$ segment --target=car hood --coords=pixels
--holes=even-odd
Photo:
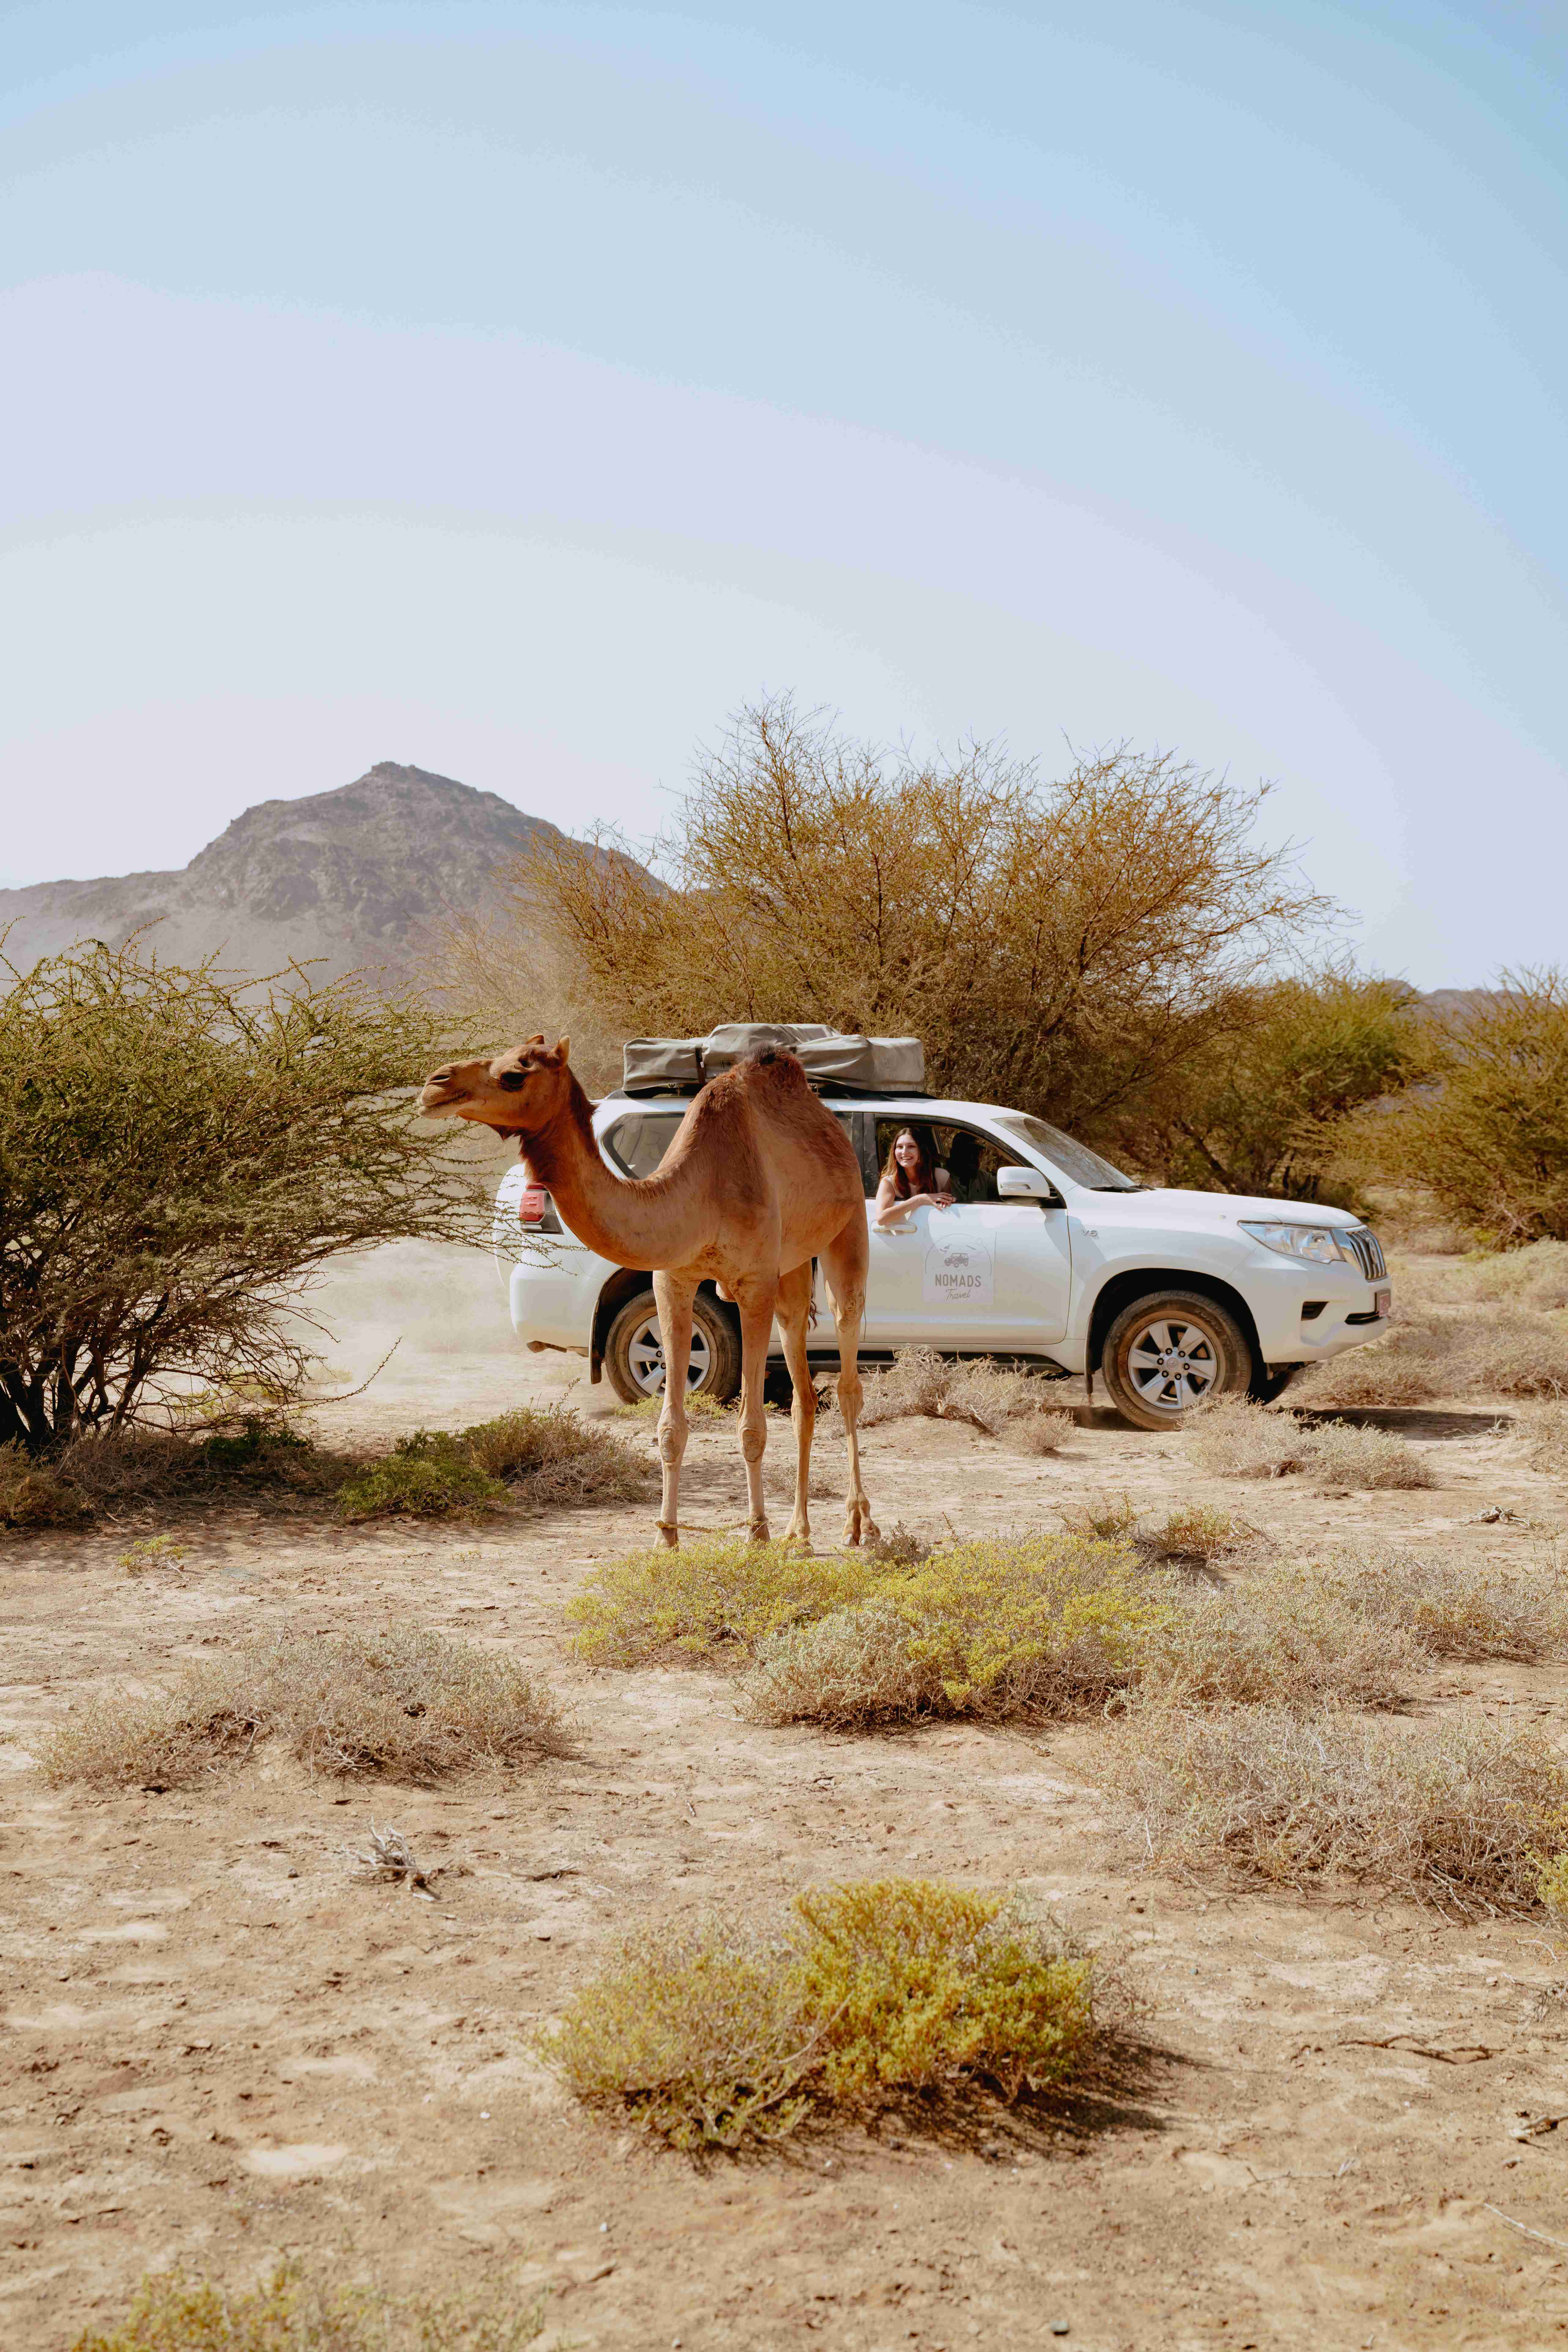
[[[1239,1195],[1183,1188],[1154,1188],[1134,1192],[1086,1192],[1079,1197],[1080,1214],[1108,1221],[1144,1222],[1167,1218],[1179,1223],[1230,1226],[1244,1219],[1304,1223],[1344,1231],[1355,1228],[1361,1222],[1351,1211],[1310,1202]]]

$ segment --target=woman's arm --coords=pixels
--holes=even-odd
[[[875,1223],[879,1229],[889,1229],[900,1221],[921,1207],[942,1207],[951,1205],[950,1198],[923,1192],[900,1199],[893,1191],[890,1181],[884,1180],[884,1184],[879,1188]]]

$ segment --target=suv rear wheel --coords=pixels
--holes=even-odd
[[[1100,1370],[1112,1404],[1123,1419],[1144,1430],[1179,1429],[1191,1407],[1210,1398],[1248,1391],[1253,1372],[1251,1351],[1239,1326],[1226,1310],[1203,1294],[1175,1291],[1147,1295],[1124,1308],[1112,1324],[1103,1344]]]
[[[664,1393],[665,1360],[654,1294],[651,1287],[634,1295],[616,1313],[605,1339],[603,1365],[611,1385],[624,1401],[634,1403]],[[741,1377],[741,1348],[733,1326],[714,1300],[700,1293],[694,1304],[692,1341],[687,1378],[688,1392],[700,1391],[725,1403],[738,1392]]]

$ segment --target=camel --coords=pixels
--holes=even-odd
[[[770,1330],[776,1317],[793,1383],[796,1469],[794,1509],[785,1540],[809,1545],[808,1481],[817,1399],[806,1360],[815,1257],[822,1262],[836,1324],[840,1364],[837,1390],[847,1437],[849,1476],[844,1541],[852,1546],[879,1539],[861,1480],[857,1427],[863,1397],[858,1355],[868,1280],[868,1231],[861,1169],[846,1130],[812,1090],[797,1057],[769,1047],[707,1084],[692,1101],[657,1172],[643,1181],[620,1180],[604,1160],[592,1128],[590,1102],[569,1066],[566,1037],[551,1049],[539,1034],[495,1058],[447,1064],[426,1080],[419,1107],[426,1117],[458,1116],[515,1139],[535,1181],[547,1188],[566,1227],[592,1250],[628,1269],[652,1271],[667,1373],[657,1436],[663,1475],[659,1532],[665,1546],[679,1545],[679,1479],[689,1432],[686,1392],[696,1291],[710,1277],[741,1312],[742,1373],[739,1444],[748,1479],[750,1538],[769,1539],[761,1467],[766,1443],[763,1390]]]

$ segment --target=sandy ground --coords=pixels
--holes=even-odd
[[[564,1648],[561,1605],[591,1562],[650,1532],[651,1504],[462,1528],[356,1528],[245,1510],[181,1518],[185,1570],[126,1578],[114,1532],[12,1538],[0,1553],[3,1603],[0,2340],[12,2352],[63,2352],[83,2326],[112,2317],[141,2272],[177,2259],[240,2280],[285,2250],[399,2288],[447,2286],[504,2264],[546,2299],[547,2343],[614,2352],[824,2344],[853,2352],[1026,2347],[1536,2347],[1568,2336],[1568,2128],[1517,2139],[1523,2121],[1568,2112],[1568,1956],[1529,1922],[1454,1926],[1403,1902],[1241,1898],[1169,1883],[1119,1847],[1098,1793],[1092,1727],[1028,1735],[938,1727],[902,1738],[835,1738],[742,1724],[721,1675],[585,1673]],[[698,2169],[577,2110],[525,2047],[613,1937],[659,1911],[761,1914],[811,1879],[898,1872],[1026,1885],[1129,1958],[1149,2003],[1147,2064],[1122,2094],[1047,2128],[996,2124],[945,2144],[892,2130]],[[177,1663],[266,1626],[329,1627],[386,1611],[511,1650],[571,1704],[579,1738],[572,1759],[435,1791],[321,1783],[266,1757],[210,1791],[104,1798],[44,1787],[29,1748],[76,1696],[107,1683],[148,1687]],[[1523,1469],[1495,1413],[1473,1404],[1387,1417],[1433,1454],[1435,1490],[1330,1499],[1294,1480],[1250,1489],[1196,1476],[1177,1441],[1141,1436],[1092,1412],[1061,1457],[1030,1462],[967,1430],[904,1423],[869,1434],[867,1479],[879,1517],[935,1535],[1027,1527],[1107,1489],[1157,1506],[1193,1497],[1251,1514],[1287,1549],[1378,1531],[1520,1559],[1568,1517],[1568,1495]],[[529,1397],[607,1408],[569,1360],[512,1350],[488,1272],[411,1255],[334,1288],[343,1371],[357,1375],[398,1329],[407,1336],[376,1385],[322,1421],[343,1440],[479,1418]],[[1486,1667],[1436,1678],[1415,1705],[1520,1708],[1568,1733],[1562,1672]],[[718,1528],[744,1516],[731,1426],[694,1436],[684,1517]],[[434,1903],[356,1879],[350,1856],[374,1820],[397,1824],[439,1876]],[[822,1484],[841,1493],[842,1452],[823,1443]],[[821,1503],[818,1543],[837,1540],[839,1509]]]

